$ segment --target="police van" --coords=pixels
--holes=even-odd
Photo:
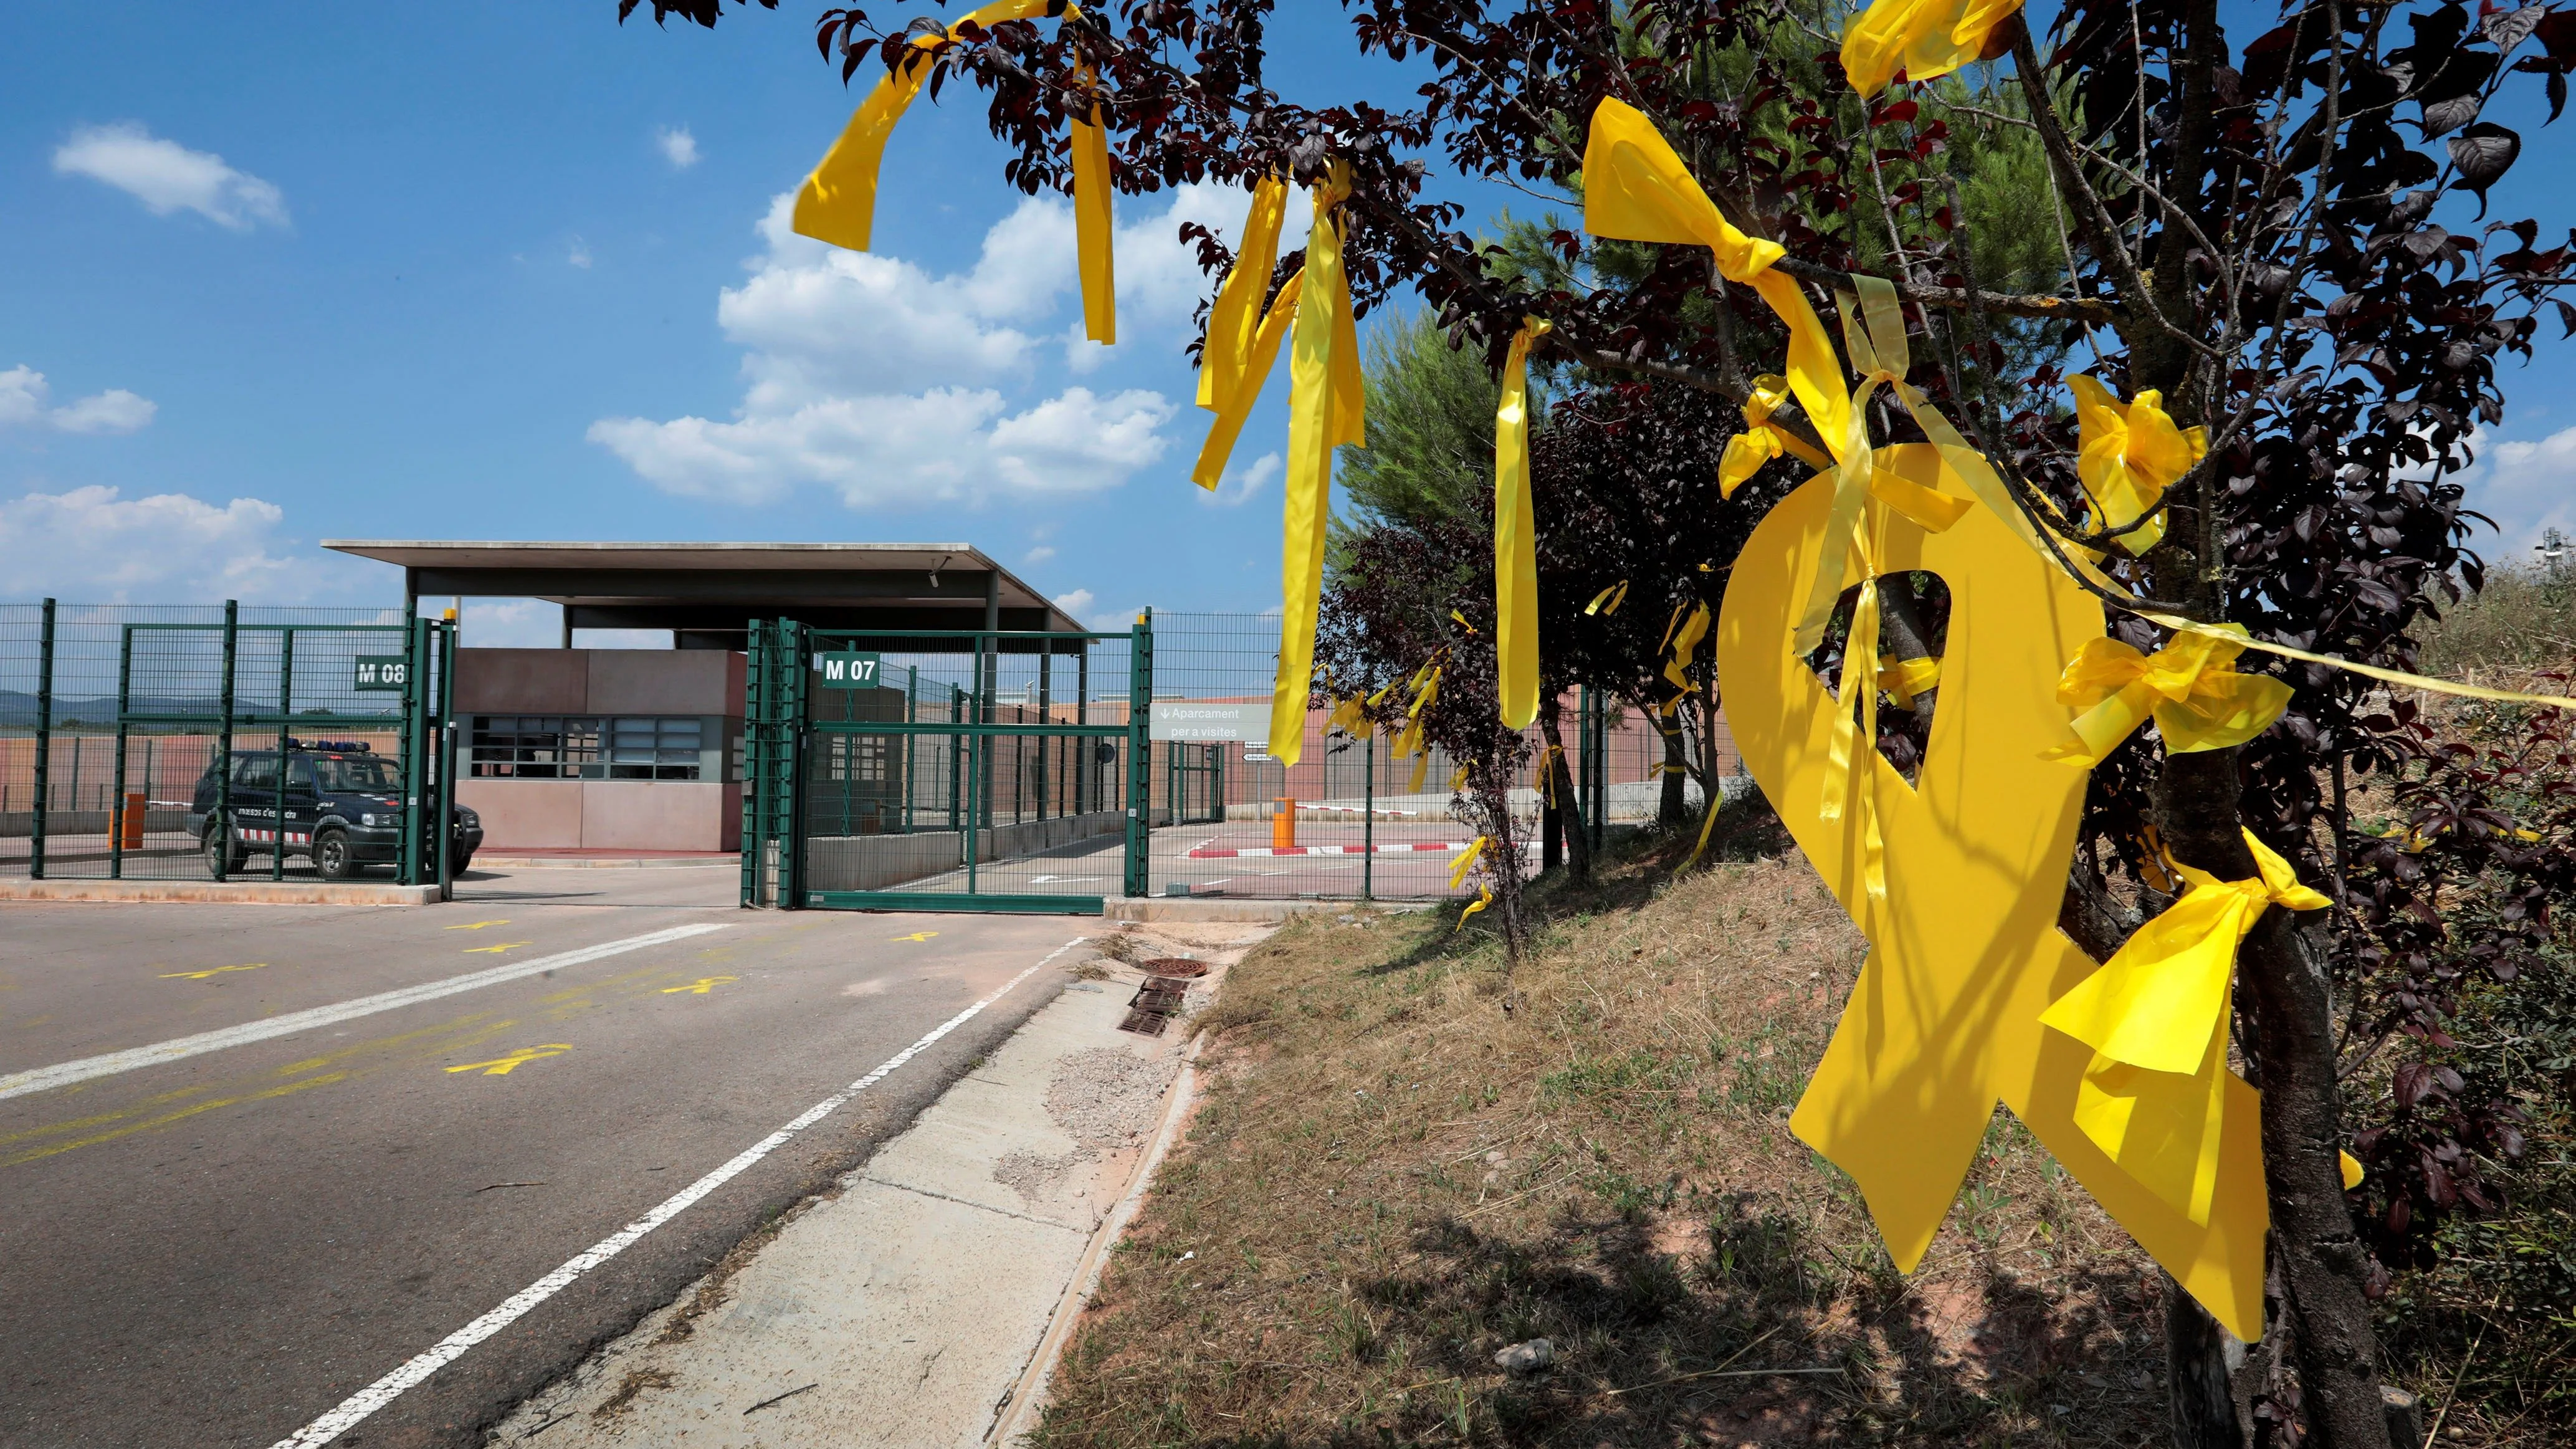
[[[289,738],[284,756],[283,801],[280,797],[279,750],[236,750],[230,755],[229,822],[221,814],[216,767],[211,763],[196,784],[187,824],[218,878],[239,872],[252,854],[308,857],[316,875],[327,882],[348,879],[368,865],[398,862],[403,822],[403,790],[398,763],[355,741],[299,741]],[[462,874],[484,837],[476,811],[457,805],[451,812],[451,870]]]

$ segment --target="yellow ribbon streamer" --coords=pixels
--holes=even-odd
[[[1707,633],[1711,620],[1710,610],[1704,602],[1691,609],[1686,620],[1682,616],[1678,605],[1676,613],[1677,628],[1669,628],[1666,642],[1669,647],[1667,660],[1663,670],[1664,677],[1685,694],[1694,687],[1686,674],[1698,644]]]
[[[1538,606],[1528,440],[1527,395],[1527,355],[1532,344],[1551,330],[1549,322],[1528,317],[1512,339],[1502,374],[1495,429],[1495,560],[1498,680],[1501,718],[1507,728],[1526,728],[1535,717],[1538,697]]]
[[[1467,918],[1487,908],[1493,900],[1493,894],[1490,884],[1479,883],[1479,898],[1466,906],[1453,929],[1453,934],[1463,930]]]
[[[1929,81],[1984,58],[1995,27],[2020,9],[2022,0],[1878,0],[1865,11],[1854,14],[1847,22],[1842,47],[1842,61],[1851,85],[1865,98],[1874,97],[1888,85],[1900,67],[1913,82]]]
[[[883,153],[891,133],[926,81],[931,65],[908,54],[901,65],[878,82],[799,190],[791,218],[794,232],[854,251],[870,250],[874,207]],[[1074,120],[1069,141],[1074,174],[1078,253],[1088,337],[1095,342],[1115,342],[1110,176],[1105,137],[1096,105],[1087,120]],[[948,27],[946,38],[955,38],[970,24],[984,29],[1004,22],[1036,19],[1046,14],[1051,0],[997,0],[962,17]],[[912,39],[910,47],[927,52],[943,44],[943,37],[925,34]],[[1067,4],[1062,13],[1068,20],[1081,15],[1079,6]]]
[[[2217,1174],[2226,1093],[2224,1027],[2238,948],[2267,906],[2303,911],[2327,908],[2331,900],[2300,883],[2293,867],[2247,831],[2243,836],[2258,868],[2257,878],[2226,882],[2177,861],[2173,867],[2189,887],[2171,907],[2133,934],[2113,958],[2047,1007],[2040,1022],[2094,1048],[2073,1114],[2079,1128],[2129,1173],[2198,1222],[2207,1222]]]
[[[1352,307],[1342,267],[1342,240],[1334,209],[1350,192],[1349,163],[1335,159],[1313,191],[1313,213],[1292,344],[1289,440],[1282,550],[1283,613],[1268,752],[1290,767],[1301,759],[1329,512],[1329,493],[1335,447],[1365,444],[1363,387]]]
[[[2090,638],[2066,667],[2057,690],[2060,702],[2084,711],[2070,723],[2077,740],[2049,751],[2044,757],[2089,767],[2097,765],[2152,715],[2171,753],[2188,753],[2242,745],[2271,726],[2286,709],[2293,692],[2289,685],[2271,677],[2238,673],[2234,662],[2250,642],[2240,625],[2205,631],[2182,632],[2152,657],[2113,637]]]
[[[1469,871],[1473,869],[1482,855],[1489,841],[1488,837],[1480,834],[1464,851],[1451,862],[1450,889],[1457,889],[1463,882]]]
[[[1212,307],[1201,359],[1197,405],[1217,414],[1193,468],[1192,480],[1211,492],[1218,487],[1235,442],[1257,399],[1296,314],[1303,283],[1303,271],[1290,275],[1265,314],[1261,306],[1275,267],[1287,196],[1286,182],[1272,176],[1257,182],[1236,259]]]
[[[1629,580],[1623,580],[1604,589],[1591,600],[1584,611],[1587,616],[1598,614],[1605,616],[1614,615],[1625,598],[1629,587]]]
[[[2162,508],[2166,491],[2197,465],[2208,450],[2204,428],[2178,429],[2163,409],[2159,390],[2142,390],[2132,403],[2121,404],[2090,375],[2070,377],[2079,424],[2078,477],[2093,505],[2092,526],[2098,530],[2121,530],[2115,541],[2131,554],[2144,554],[2164,536],[2164,519],[2150,516]]]
[[[1838,823],[1856,807],[1861,832],[1865,889],[1872,900],[1883,901],[1886,895],[1885,846],[1876,804],[1879,595],[1875,577],[1863,578],[1844,650],[1840,683],[1818,816],[1828,827]]]

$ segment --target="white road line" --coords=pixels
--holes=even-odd
[[[1042,958],[1000,988],[944,1022],[846,1088],[824,1100],[610,1236],[582,1252],[428,1350],[421,1353],[276,1445],[271,1449],[317,1449],[380,1410],[485,1339],[490,1338],[589,1271],[605,1263],[866,1090],[1002,998],[1022,982],[1087,937],[1076,937]]]
[[[563,953],[527,959],[481,971],[140,1047],[0,1076],[0,1101],[232,1047],[291,1035],[367,1015],[392,1010],[488,986],[725,929],[723,924],[699,922]]]

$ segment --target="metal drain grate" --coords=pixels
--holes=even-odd
[[[1138,963],[1139,969],[1146,971],[1149,975],[1180,978],[1193,978],[1205,975],[1209,968],[1207,963],[1187,958],[1166,957],[1148,959]]]
[[[1162,1035],[1170,1018],[1165,1012],[1137,1009],[1131,1009],[1119,1026],[1119,1030],[1155,1037]]]
[[[1147,982],[1130,1003],[1134,1009],[1176,1014],[1184,1004],[1186,993],[1181,983],[1155,980]]]

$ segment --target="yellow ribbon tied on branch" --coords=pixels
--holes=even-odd
[[[1890,695],[1898,708],[1911,709],[1917,696],[1937,688],[1940,675],[1939,659],[1919,656],[1902,660],[1883,654],[1879,656],[1877,687]]]
[[[1495,560],[1498,680],[1501,718],[1507,728],[1526,728],[1536,716],[1538,689],[1538,607],[1528,438],[1527,359],[1532,344],[1551,330],[1548,321],[1527,317],[1512,339],[1502,374],[1495,429]]]
[[[1730,439],[1721,458],[1719,478],[1722,499],[1731,499],[1732,493],[1769,462],[1788,453],[1818,468],[1832,468],[1832,461],[1769,420],[1772,414],[1790,399],[1788,380],[1775,373],[1757,377],[1741,411],[1747,428]]]
[[[998,0],[959,18],[943,35],[916,35],[896,69],[879,81],[800,189],[792,213],[792,229],[799,234],[858,252],[870,251],[874,207],[883,152],[893,130],[923,86],[932,66],[928,54],[968,29],[1039,18],[1047,13],[1051,0]],[[1105,344],[1115,343],[1112,187],[1105,132],[1096,103],[1086,119],[1073,119],[1068,146],[1073,170],[1078,259],[1088,339]],[[1068,20],[1080,17],[1080,6],[1066,4],[1061,13]]]
[[[1342,235],[1335,209],[1351,190],[1349,163],[1335,158],[1313,191],[1313,213],[1291,345],[1291,392],[1282,551],[1283,610],[1268,752],[1290,767],[1301,759],[1328,522],[1331,474],[1336,446],[1365,444],[1364,393],[1352,305],[1342,264]],[[1242,387],[1258,388],[1248,374]]]
[[[1874,97],[1888,85],[1900,67],[1915,83],[1933,79],[1985,58],[1997,26],[2021,9],[2021,0],[1878,0],[1865,11],[1855,13],[1846,24],[1841,54],[1849,82],[1863,97]]]
[[[1286,183],[1275,176],[1258,181],[1233,265],[1212,306],[1202,353],[1196,405],[1217,415],[1195,463],[1191,478],[1206,490],[1217,489],[1234,444],[1253,407],[1297,312],[1303,277],[1302,270],[1288,277],[1265,313],[1262,304],[1275,269],[1288,192]]]
[[[1693,661],[1698,644],[1706,636],[1711,620],[1710,610],[1704,602],[1690,609],[1686,618],[1683,612],[1684,606],[1677,606],[1664,641],[1668,653],[1662,675],[1685,695],[1694,687],[1686,672]]]
[[[1863,879],[1866,892],[1874,902],[1886,900],[1885,843],[1876,800],[1878,649],[1881,606],[1876,578],[1866,576],[1860,588],[1845,648],[1817,818],[1830,828],[1856,807],[1861,828]]]
[[[2181,754],[2242,745],[2272,725],[2285,710],[2294,691],[2283,680],[2237,672],[2235,661],[2251,643],[2241,626],[2212,626],[2181,633],[2151,657],[2115,638],[2089,638],[2062,674],[2057,693],[2062,704],[2085,711],[2070,722],[2076,739],[2051,750],[2043,757],[2090,768],[2097,765],[2152,715],[2170,751]]]
[[[2197,1223],[2208,1220],[2228,1095],[2224,1032],[2238,947],[2266,908],[2276,905],[2299,912],[2327,908],[2330,898],[2301,884],[2292,866],[2248,831],[2243,836],[2259,871],[2253,879],[2226,881],[2179,862],[2173,866],[2188,888],[2172,906],[2134,933],[2111,960],[2048,1006],[2040,1022],[2092,1047],[2096,1053],[2079,1088],[2074,1119],[2080,1130],[2125,1170]]]
[[[2078,477],[2093,505],[2095,529],[2118,531],[2115,542],[2132,554],[2143,554],[2164,536],[2164,519],[2152,516],[2162,509],[2165,493],[2207,454],[2204,428],[2179,429],[2163,408],[2159,390],[2142,390],[2131,403],[2121,404],[2091,376],[2077,375],[2068,380],[2075,395],[2079,429]]]
[[[1624,579],[1599,592],[1587,605],[1584,611],[1587,616],[1598,614],[1605,617],[1615,614],[1627,595],[1630,581]]]
[[[1838,445],[1846,430],[1848,407],[1831,341],[1811,304],[1793,279],[1773,268],[1785,252],[1778,243],[1750,238],[1727,221],[1645,114],[1616,98],[1603,100],[1593,113],[1584,160],[1585,230],[1594,235],[1612,239],[1708,247],[1727,282],[1751,286],[1781,319],[1789,334],[1786,382],[1829,447]]]

